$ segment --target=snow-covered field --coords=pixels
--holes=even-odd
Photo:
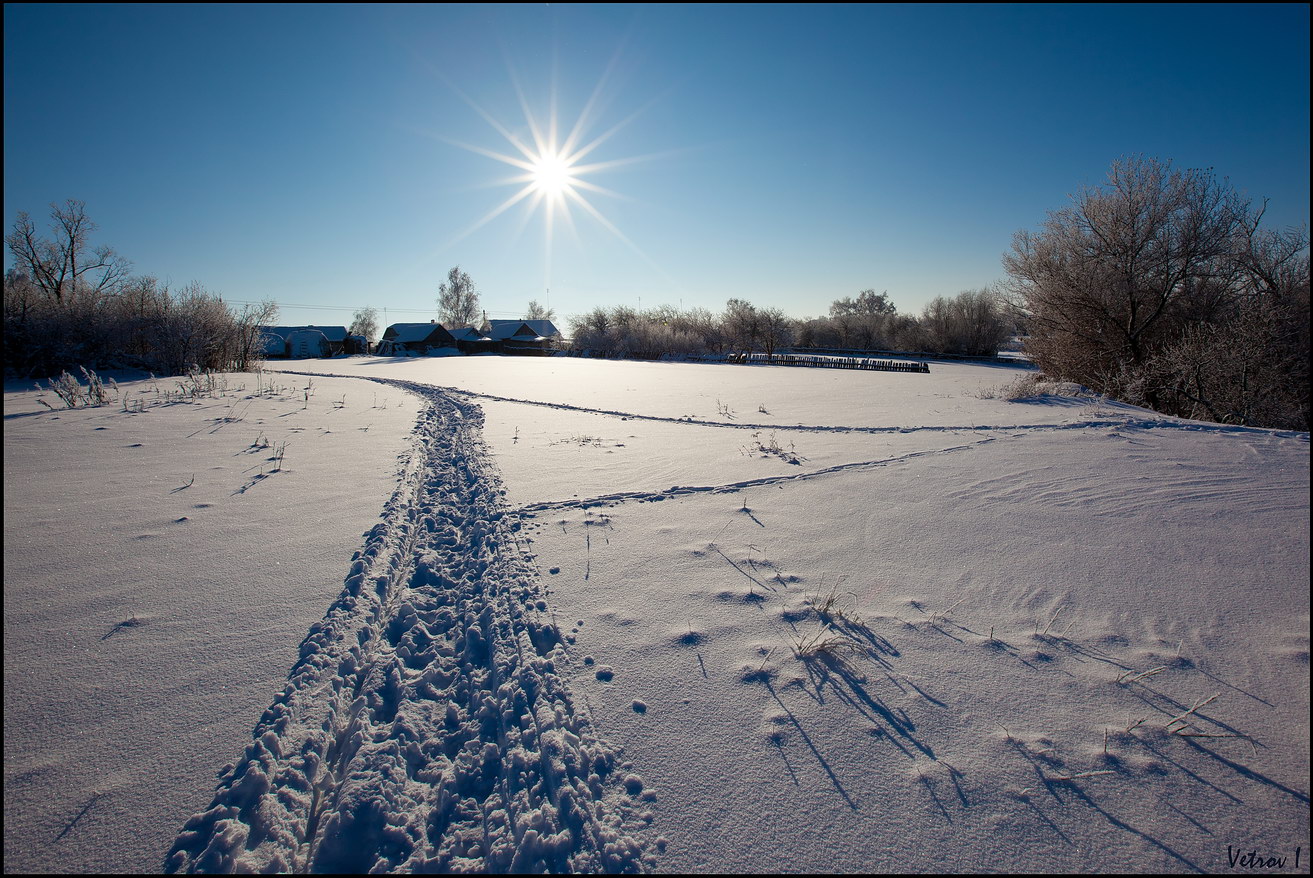
[[[481,357],[410,360],[363,358],[283,363],[193,401],[52,412],[11,383],[5,401],[5,865],[7,871],[297,870],[1020,871],[1251,871],[1309,871],[1309,435],[1207,425],[1081,397],[982,398],[1018,373],[1011,368],[933,363],[930,375],[740,366]],[[149,403],[151,382],[123,386]]]

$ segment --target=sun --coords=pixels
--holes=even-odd
[[[529,181],[536,191],[549,198],[560,199],[573,192],[573,186],[577,181],[573,174],[573,166],[567,157],[556,151],[549,148],[539,154],[530,162]]]
[[[557,96],[553,93],[544,125],[531,110],[513,70],[508,67],[524,117],[525,127],[515,132],[442,77],[447,86],[479,115],[513,148],[509,153],[452,139],[435,133],[434,138],[507,165],[521,173],[495,181],[494,185],[515,185],[518,189],[442,246],[440,250],[451,247],[517,205],[526,206],[525,218],[540,212],[544,234],[545,276],[550,281],[554,233],[558,221],[575,231],[574,210],[585,214],[665,276],[665,272],[591,202],[598,196],[627,200],[619,193],[598,185],[588,178],[600,172],[664,157],[672,151],[600,161],[590,157],[592,153],[642,114],[644,106],[589,140],[584,135],[595,120],[607,75],[602,78],[569,132],[562,131],[557,116]]]

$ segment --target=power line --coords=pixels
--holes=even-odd
[[[364,306],[323,305],[296,303],[286,303],[274,301],[279,309],[303,309],[353,312],[362,310]],[[434,314],[438,310],[436,307],[424,309],[415,309],[397,308],[372,305],[376,310],[401,313],[422,314]],[[488,310],[489,315],[517,317],[521,315],[521,311],[497,310]],[[260,305],[264,302],[229,299],[224,298],[225,303],[244,305]]]

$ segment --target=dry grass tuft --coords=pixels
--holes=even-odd
[[[1146,671],[1138,673],[1133,669],[1128,670],[1118,676],[1115,682],[1118,684],[1127,683],[1134,683],[1156,675],[1168,669],[1165,665],[1150,669]]]
[[[1205,699],[1199,700],[1188,710],[1167,722],[1165,728],[1169,733],[1190,736],[1187,731],[1191,726],[1187,720],[1201,708],[1219,698],[1221,693],[1219,692]],[[1172,728],[1179,723],[1179,727]]]
[[[71,409],[79,406],[90,407],[105,405],[111,401],[111,397],[118,398],[120,390],[111,378],[108,389],[99,375],[85,367],[79,368],[86,381],[85,388],[68,371],[62,371],[59,376],[48,381],[47,389],[55,393],[64,403],[67,408]],[[53,406],[43,399],[37,400],[53,410]]]
[[[1045,781],[1049,783],[1064,783],[1097,776],[1117,774],[1116,771],[1109,769],[1101,769],[1082,772],[1066,775],[1059,775],[1045,776]]]
[[[1044,396],[1069,397],[1092,397],[1091,392],[1077,384],[1049,379],[1039,372],[1027,372],[1002,385],[981,389],[974,394],[979,399],[1000,399],[1011,402],[1035,399]]]
[[[933,625],[943,621],[955,611],[967,598],[964,596],[952,604],[945,607],[929,616],[929,620]]]
[[[863,626],[863,620],[855,613],[856,594],[852,592],[840,592],[839,588],[845,577],[840,577],[827,592],[820,588],[816,593],[807,596],[806,601],[824,624],[831,625],[838,623],[855,626]]]
[[[813,632],[796,634],[792,639],[791,647],[795,657],[806,663],[818,662],[842,662],[845,657],[861,652],[860,647],[846,636],[834,631],[829,623],[825,623]]]

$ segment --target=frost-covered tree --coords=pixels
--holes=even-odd
[[[838,317],[848,315],[868,316],[892,314],[896,313],[896,308],[890,300],[887,290],[877,294],[872,288],[860,291],[856,298],[846,298],[835,300],[830,307],[830,317]]]
[[[378,310],[371,306],[367,306],[354,312],[353,319],[348,331],[352,335],[364,336],[371,345],[378,341],[379,331]]]
[[[479,316],[479,296],[468,273],[462,272],[458,265],[450,269],[446,282],[441,284],[437,301],[440,321],[445,327],[452,328],[473,325]]]
[[[42,376],[81,366],[92,368],[138,368],[174,374],[197,366],[202,369],[248,369],[262,354],[261,326],[271,321],[277,307],[268,302],[233,310],[218,294],[207,291],[197,282],[175,291],[151,276],[132,277],[127,274],[129,263],[104,246],[93,248],[89,238],[96,229],[79,200],[52,206],[52,237],[40,236],[26,213],[20,213],[6,241],[16,265],[4,276],[4,353],[6,369],[23,375]]]
[[[770,359],[780,347],[787,347],[792,341],[794,330],[794,323],[781,308],[767,308],[759,311],[759,324],[761,347]]]
[[[1271,231],[1260,228],[1263,213],[1208,170],[1174,170],[1168,162],[1137,158],[1115,162],[1104,187],[1083,189],[1067,208],[1051,213],[1040,232],[1019,231],[1005,260],[1012,302],[1029,334],[1025,349],[1050,377],[1080,382],[1102,392],[1164,412],[1244,424],[1308,428],[1309,292],[1309,243],[1306,230]]]
[[[933,352],[981,356],[994,356],[1012,333],[1012,325],[1005,315],[1005,310],[998,296],[991,289],[965,290],[953,298],[937,297],[925,306],[920,321],[920,338],[925,349]]]
[[[1175,170],[1169,162],[1133,157],[1115,162],[1104,187],[1082,189],[1067,208],[1051,212],[1040,232],[1019,231],[1002,263],[1011,278],[1011,289],[1030,327],[1029,351],[1046,373],[1116,393],[1163,344],[1177,337],[1188,311],[1197,319],[1212,319],[1214,306],[1235,277],[1227,256],[1249,208],[1232,189],[1207,170]]]
[[[731,298],[727,302],[723,318],[724,327],[731,346],[741,352],[752,352],[759,343],[761,331],[761,314],[753,304],[743,299]]]
[[[555,310],[538,303],[536,300],[531,300],[528,304],[523,320],[555,320]]]

